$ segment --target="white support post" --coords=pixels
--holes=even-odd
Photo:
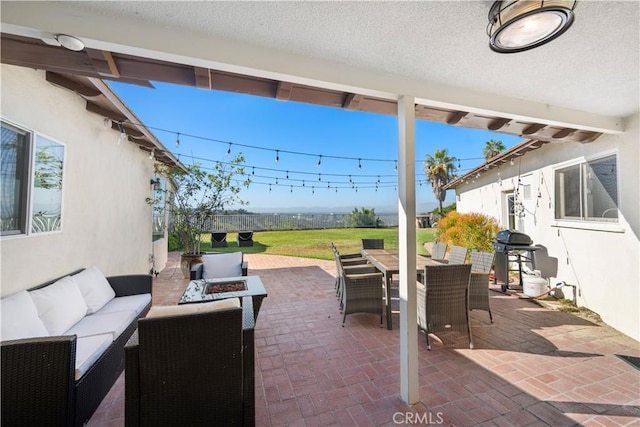
[[[419,399],[418,384],[417,312],[416,291],[416,207],[415,184],[415,98],[407,96],[401,96],[398,100],[398,124],[399,128],[398,159],[398,175],[399,241],[400,265],[399,278],[400,314],[400,380],[401,396],[405,403],[410,404],[417,403]]]

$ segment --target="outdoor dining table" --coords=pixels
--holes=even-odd
[[[400,263],[399,250],[379,249],[361,250],[362,256],[366,258],[368,262],[383,274],[383,278],[385,285],[385,299],[386,307],[387,327],[390,331],[392,328],[392,316],[390,292],[394,273],[399,275],[400,267]],[[420,255],[416,255],[416,274],[423,272],[425,266],[432,265],[442,265],[442,263],[429,257]]]

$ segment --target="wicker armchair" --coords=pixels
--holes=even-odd
[[[254,321],[251,297],[243,298],[242,305],[215,311],[202,310],[186,314],[172,314],[159,317],[148,317],[138,322],[138,330],[126,346],[125,391],[125,425],[130,426],[188,425],[194,426],[224,425],[253,426],[255,421]],[[196,310],[208,304],[193,304],[169,308],[179,311]]]
[[[362,245],[363,249],[384,249],[384,239],[362,239]]]
[[[429,334],[454,330],[468,334],[470,348],[474,348],[471,334],[468,310],[468,292],[471,269],[471,264],[459,264],[457,265],[425,266],[424,274],[425,284],[417,283],[417,292],[418,324],[421,329],[425,331],[427,347],[430,351]]]
[[[493,323],[489,300],[489,277],[493,262],[494,257],[494,253],[488,252],[482,252],[473,250],[471,254],[471,277],[469,287],[469,310],[478,309],[488,311],[491,323]]]
[[[203,255],[203,262],[199,263],[193,265],[190,271],[190,280],[199,280],[205,278],[231,276],[225,272],[232,266],[227,264],[232,258],[238,267],[242,276],[248,276],[248,262],[243,260],[243,252],[221,253],[210,252]],[[219,272],[210,271],[205,273],[206,268],[205,264],[214,264],[212,263],[207,263],[205,257],[219,257],[219,264],[221,264],[225,267]],[[236,276],[238,274],[232,274],[232,276]]]
[[[465,263],[468,250],[466,247],[451,245],[448,261],[449,264],[463,264]]]

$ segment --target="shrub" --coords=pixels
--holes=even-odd
[[[492,241],[496,236],[499,229],[499,225],[497,219],[480,213],[468,213],[462,214],[455,212],[451,212],[439,221],[436,233],[436,240],[452,245],[464,246],[470,249],[475,249],[481,251],[493,251],[493,246]]]
[[[384,225],[382,221],[375,213],[375,208],[367,209],[363,207],[361,212],[358,208],[354,208],[353,212],[349,216],[345,217],[345,222],[348,227],[355,227],[378,228]]]

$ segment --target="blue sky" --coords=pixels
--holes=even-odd
[[[199,162],[205,167],[211,167],[214,161],[228,161],[227,150],[234,154],[241,152],[245,158],[245,173],[254,173],[251,186],[242,190],[239,197],[250,204],[243,207],[250,211],[268,212],[329,210],[338,213],[351,211],[355,207],[375,208],[381,214],[397,207],[397,178],[394,168],[397,155],[397,118],[393,116],[353,111],[226,92],[203,90],[185,86],[155,83],[155,89],[112,82],[112,88],[162,143],[185,163]],[[436,202],[430,185],[425,184],[421,160],[439,148],[447,148],[450,155],[460,159],[462,173],[482,163],[482,150],[486,141],[497,138],[508,148],[521,141],[520,137],[473,129],[467,129],[419,120],[416,125],[416,173],[422,185],[416,185],[417,212],[430,211]],[[455,195],[449,190],[445,204],[453,203]],[[180,133],[180,145],[176,146],[177,133]],[[308,155],[285,153],[289,151]]]

